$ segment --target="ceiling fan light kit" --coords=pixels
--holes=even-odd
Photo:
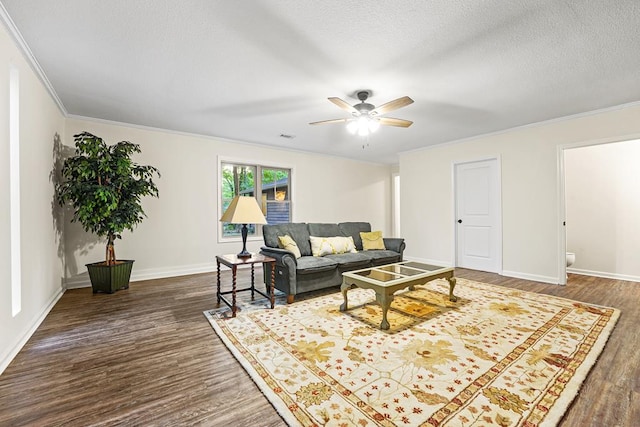
[[[338,119],[333,119],[309,123],[312,125],[334,123],[346,123],[347,130],[352,134],[357,134],[360,136],[365,137],[374,132],[382,125],[400,127],[409,127],[413,122],[408,120],[383,117],[378,117],[383,114],[403,107],[409,105],[414,102],[410,97],[406,96],[393,100],[378,107],[366,102],[372,92],[368,90],[360,90],[356,95],[361,102],[352,106],[342,99],[335,97],[328,98],[328,100],[347,112],[351,113],[352,118]]]
[[[355,119],[350,119],[347,123],[347,128],[348,132],[352,134],[356,134],[356,133],[360,136],[366,136],[378,130],[380,126],[380,123],[378,119],[365,116],[361,116]]]

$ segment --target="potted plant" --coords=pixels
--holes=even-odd
[[[121,233],[126,229],[131,230],[146,217],[141,204],[141,197],[146,196],[158,197],[158,190],[153,180],[154,175],[161,176],[155,167],[138,165],[132,161],[131,156],[141,151],[138,145],[125,140],[109,146],[100,138],[88,132],[82,132],[74,136],[75,146],[75,155],[64,160],[62,171],[62,182],[55,185],[55,196],[61,206],[70,203],[74,212],[72,222],[79,222],[85,231],[94,233],[100,237],[106,237],[106,261],[86,264],[94,293],[101,292],[112,293],[119,289],[128,288],[134,260],[117,260],[115,255],[114,241],[121,238]]]

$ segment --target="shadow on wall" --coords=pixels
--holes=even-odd
[[[76,222],[71,222],[73,218],[73,207],[69,205],[62,206],[56,201],[55,192],[52,196],[51,207],[54,228],[56,233],[58,246],[58,256],[62,263],[64,279],[76,279],[81,278],[89,280],[86,271],[81,274],[77,274],[79,269],[77,264],[75,255],[78,251],[81,255],[86,255],[99,241],[98,237],[83,230],[82,226]],[[51,182],[56,186],[62,182],[62,170],[65,159],[75,155],[75,148],[63,145],[60,136],[57,132],[53,139],[53,165],[49,177]]]

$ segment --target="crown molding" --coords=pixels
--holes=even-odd
[[[51,97],[63,115],[67,118],[68,114],[67,111],[41,67],[24,39],[6,10],[3,4],[0,1],[0,18],[20,51],[21,51],[26,61],[31,67],[33,71],[38,77],[45,87]]]
[[[526,124],[504,129],[482,134],[474,135],[455,140],[447,141],[397,153],[400,155],[441,148],[446,146],[464,143],[483,138],[495,136],[526,129],[537,128],[563,122],[570,121],[630,108],[640,107],[640,101],[632,101],[632,102],[606,107],[600,109],[587,111],[545,120]]]
[[[252,146],[257,148],[295,153],[305,155],[316,156],[371,165],[375,166],[390,167],[395,165],[373,161],[356,159],[349,157],[343,157],[327,153],[318,152],[292,147],[270,145],[258,142],[245,141],[212,135],[202,134],[190,132],[174,130],[167,128],[155,127],[92,117],[73,114],[67,114],[66,119],[91,122],[114,126],[136,129],[153,132],[157,132],[182,136],[212,140],[219,142]]]

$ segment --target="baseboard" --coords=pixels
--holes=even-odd
[[[89,287],[91,287],[88,274],[86,272],[79,275],[68,278],[63,278],[63,285],[65,289],[71,289]]]
[[[7,367],[31,337],[64,293],[64,289],[61,287],[56,294],[54,294],[41,312],[34,317],[33,321],[29,323],[31,326],[21,334],[17,342],[6,352],[0,355],[0,374],[2,374]]]
[[[205,264],[198,264],[185,266],[155,269],[150,269],[136,270],[134,263],[134,266],[130,281],[133,282],[147,280],[196,274],[205,273],[216,271],[216,263],[207,263]],[[64,279],[64,283],[65,289],[71,289],[82,288],[91,286],[88,274],[85,272],[73,277]]]
[[[131,277],[131,282],[195,274],[207,273],[216,271],[216,267],[214,263],[206,263],[184,266],[159,269],[146,269],[137,271],[134,265],[134,270]],[[571,268],[567,268],[568,273],[591,276],[620,280],[640,282],[640,276],[635,276],[579,269]],[[508,277],[553,284],[558,284],[558,278],[554,277],[503,270],[502,275]],[[88,275],[86,272],[71,278],[66,278],[63,282],[65,289],[70,289],[87,287],[91,286]],[[405,256],[405,260],[448,267],[453,267],[452,263],[448,261],[429,259],[409,256]]]
[[[137,271],[134,269],[132,276],[131,281],[138,281],[172,277],[182,276],[186,275],[206,273],[216,271],[216,265],[213,261],[212,263],[199,264],[186,266],[175,267],[160,269],[148,269]]]
[[[521,279],[533,281],[558,285],[560,280],[556,277],[545,276],[525,273],[512,271],[503,270],[502,275],[508,277],[516,278]]]
[[[611,279],[618,280],[630,281],[635,282],[640,282],[640,276],[636,276],[605,272],[596,271],[580,269],[571,268],[567,268],[567,273],[582,275],[598,277]]]

